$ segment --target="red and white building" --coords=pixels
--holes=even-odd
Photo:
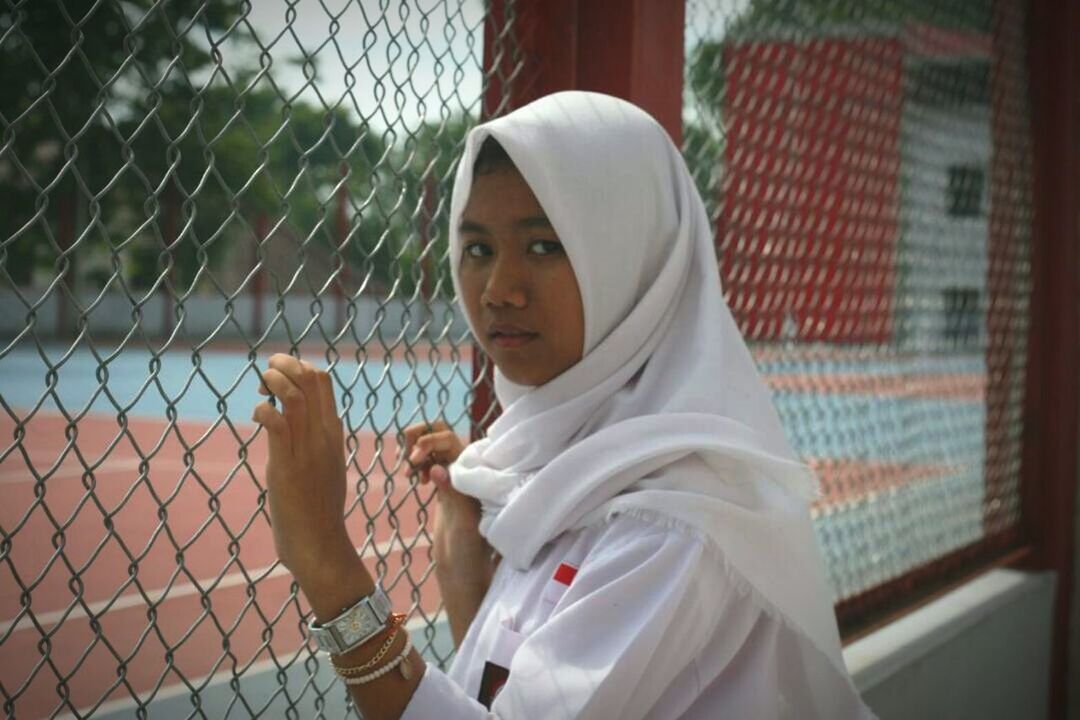
[[[816,37],[728,37],[723,50],[725,85],[723,119],[726,130],[718,244],[724,286],[734,313],[751,339],[886,345],[912,351],[974,346],[985,333],[990,151],[989,36],[920,25],[878,32],[826,30]]]

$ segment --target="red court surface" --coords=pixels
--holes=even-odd
[[[256,479],[262,476],[266,444],[262,433],[249,447],[246,466],[241,460],[241,442],[227,426],[185,422],[170,431],[164,421],[132,420],[122,435],[114,418],[81,419],[74,447],[65,452],[65,419],[39,415],[25,426],[24,457],[17,449],[0,462],[0,525],[11,540],[9,560],[0,564],[0,680],[8,694],[20,693],[15,705],[20,718],[46,717],[59,704],[58,675],[68,678],[64,692],[79,709],[102,700],[149,693],[156,685],[182,682],[165,658],[189,680],[276,657],[281,660],[304,652],[298,614],[307,603],[290,592],[291,576],[278,565]],[[376,453],[375,437],[361,436],[357,459],[371,480],[363,485],[363,505],[374,519],[369,522],[358,505],[347,519],[350,531],[374,572],[381,572],[396,607],[438,613],[438,590],[430,569],[429,540],[421,531],[431,490],[413,490],[396,464],[397,447],[391,437]],[[350,468],[349,507],[356,501],[359,471]],[[0,425],[4,437],[15,438],[16,425],[7,417]],[[241,439],[249,439],[255,427],[248,423],[234,427]],[[48,476],[39,486],[29,469]],[[150,457],[142,469],[139,454]],[[21,587],[34,586],[25,597]]]
[[[113,416],[80,418],[71,444],[63,417],[40,413],[20,429],[8,416],[0,422],[7,454],[0,463],[0,525],[11,545],[0,553],[0,680],[8,695],[19,694],[14,706],[19,719],[49,717],[65,697],[82,710],[104,701],[142,696],[215,674],[238,675],[253,664],[307,657],[299,620],[307,602],[291,590],[291,576],[276,563],[271,531],[260,501],[260,480],[265,460],[266,440],[251,424],[184,422],[172,428],[164,420],[131,420],[123,431]],[[349,530],[374,572],[381,574],[397,609],[413,609],[412,619],[436,615],[440,604],[426,532],[432,490],[409,485],[393,436],[380,443],[373,434],[361,434],[349,478]],[[983,403],[984,375],[937,374],[900,378],[843,373],[814,376],[775,373],[766,377],[774,392],[864,394],[887,398],[930,398],[946,403]],[[820,478],[822,494],[815,507],[841,506],[865,495],[954,473],[948,465],[818,456],[806,459]]]

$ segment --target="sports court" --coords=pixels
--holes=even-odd
[[[68,355],[52,377],[37,350],[19,349],[0,360],[0,395],[10,410],[1,430],[9,440],[0,467],[4,494],[0,522],[12,538],[9,565],[19,576],[3,578],[1,663],[6,677],[30,680],[18,706],[31,717],[47,717],[56,704],[56,670],[72,675],[65,688],[76,707],[89,708],[102,699],[121,716],[133,693],[185,718],[191,711],[190,690],[198,687],[205,703],[315,702],[344,703],[343,695],[326,672],[309,679],[297,610],[305,604],[276,560],[260,488],[266,445],[249,419],[257,399],[253,360],[241,352],[163,353],[125,350],[112,357],[80,350]],[[951,508],[977,507],[970,494],[981,492],[982,377],[978,359],[950,358],[933,365],[900,360],[816,356],[800,360],[763,351],[758,358],[798,450],[817,469],[824,495],[818,504],[819,532],[839,588],[857,588],[901,573],[925,560],[924,554],[960,546],[980,533],[980,512],[958,524]],[[446,657],[448,640],[430,562],[427,522],[431,491],[411,485],[397,450],[397,430],[425,418],[454,417],[459,434],[468,435],[469,365],[392,357],[338,361],[333,370],[340,388],[352,387],[348,527],[374,569],[383,574],[395,606],[412,608],[411,623],[424,636],[429,657]],[[924,522],[887,553],[861,553],[845,544],[854,536],[870,544],[881,514],[895,514],[937,496],[944,523]],[[906,434],[913,454],[876,455]],[[44,347],[49,364],[65,358],[62,346]],[[857,432],[854,427],[877,428],[888,438]],[[291,666],[281,687],[279,666]],[[18,586],[34,586],[26,597]]]

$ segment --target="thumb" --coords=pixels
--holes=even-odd
[[[450,476],[448,471],[445,466],[439,465],[435,465],[430,468],[429,475],[430,478],[440,492],[453,491],[450,481]]]

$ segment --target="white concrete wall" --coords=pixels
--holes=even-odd
[[[1001,569],[987,573],[845,648],[844,658],[864,699],[882,720],[1041,720],[1047,717],[1053,597],[1056,583],[1054,573],[1029,573]]]
[[[897,262],[897,338],[902,348],[914,351],[942,348],[945,323],[944,291],[948,288],[961,287],[977,289],[983,309],[980,336],[985,337],[985,322],[991,138],[989,110],[985,107],[961,108],[935,108],[909,103],[905,109],[902,124],[900,227]],[[982,203],[983,213],[978,217],[951,217],[948,212],[948,170],[953,165],[981,166],[985,172]]]

